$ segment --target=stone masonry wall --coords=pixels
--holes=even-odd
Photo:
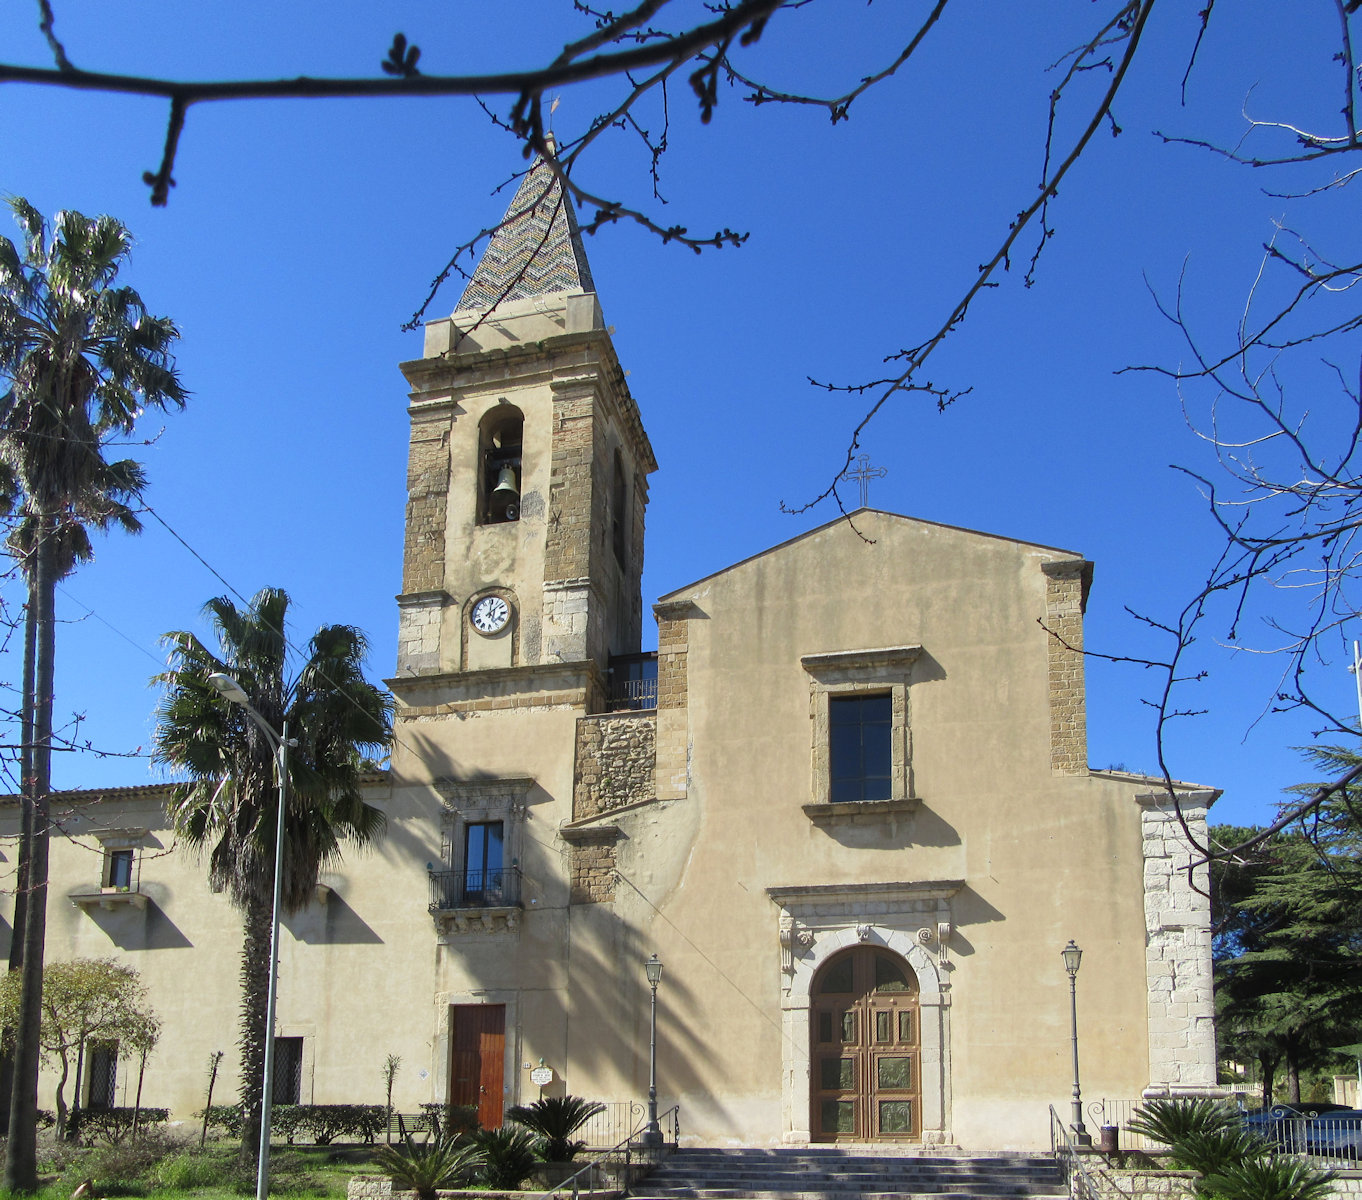
[[[1085,1164],[1088,1178],[1092,1183],[1097,1194],[1103,1200],[1192,1200],[1197,1194],[1196,1185],[1199,1175],[1193,1171],[1124,1170],[1101,1166],[1096,1156],[1091,1156]]]
[[[586,838],[571,847],[570,903],[608,903],[614,900],[616,872],[616,852],[615,841],[618,831],[612,827],[599,831],[599,838]]]
[[[1088,768],[1087,758],[1083,647],[1083,574],[1087,564],[1080,560],[1043,563],[1042,568],[1047,578],[1046,606],[1049,694],[1051,725],[1051,767],[1056,772],[1066,774],[1085,773]]]
[[[655,793],[658,798],[680,798],[686,795],[688,781],[689,749],[687,661],[689,624],[689,603],[676,606],[656,605],[654,610],[658,621],[658,677],[656,766]]]
[[[413,413],[409,448],[408,489],[403,576],[403,593],[430,592],[444,587],[444,556],[450,467],[449,448],[449,412],[442,407],[433,413]]]
[[[578,720],[573,810],[573,821],[579,821],[653,798],[656,755],[656,719],[653,713],[585,717]]]
[[[1217,1089],[1208,870],[1204,864],[1189,874],[1188,866],[1196,854],[1183,831],[1171,798],[1164,792],[1140,796],[1143,846],[1150,1073],[1150,1093],[1192,1094]],[[1194,837],[1204,845],[1207,806],[1213,792],[1181,793],[1182,815]]]
[[[592,486],[591,474],[593,446],[593,389],[574,379],[570,389],[555,389],[549,498],[549,522],[545,553],[544,576],[546,582],[586,579],[590,573],[590,553]]]
[[[434,672],[440,669],[440,649],[443,608],[450,598],[443,590],[405,595],[398,598],[399,620],[398,655],[397,666],[398,672]]]

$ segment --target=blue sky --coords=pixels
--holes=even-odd
[[[510,193],[492,194],[521,164],[515,143],[466,100],[251,102],[190,109],[168,208],[151,209],[140,174],[158,164],[166,111],[155,101],[8,84],[0,88],[0,188],[50,211],[65,207],[120,216],[138,239],[126,279],[184,331],[177,361],[193,397],[185,413],[145,418],[149,504],[199,558],[149,516],[143,536],[102,540],[96,561],[61,587],[57,713],[82,713],[81,738],[130,757],[59,754],[57,787],[146,782],[161,632],[200,627],[201,603],[225,589],[199,557],[244,595],[273,584],[292,592],[297,640],[323,622],[352,622],[369,632],[376,677],[394,669],[407,425],[400,361],[420,355],[420,335],[399,330],[454,247],[501,215]],[[822,491],[839,465],[862,402],[810,387],[807,378],[852,382],[882,374],[882,357],[931,333],[1036,189],[1053,63],[1109,4],[983,5],[956,2],[914,65],[865,97],[837,127],[815,109],[747,105],[725,91],[713,123],[702,127],[683,88],[673,91],[662,217],[704,232],[726,226],[752,232],[747,245],[697,256],[628,228],[609,229],[586,243],[600,297],[661,464],[651,486],[645,601],[831,518],[835,509],[782,513]],[[1322,125],[1338,106],[1329,65],[1332,6],[1297,5],[1285,30],[1278,4],[1248,0],[1217,16],[1182,105],[1178,88],[1196,30],[1193,5],[1157,10],[1117,111],[1123,135],[1100,134],[1059,195],[1035,287],[1023,288],[1018,269],[984,297],[927,375],[971,393],[942,414],[922,398],[899,398],[869,428],[863,449],[889,472],[870,492],[876,507],[1079,551],[1097,563],[1086,629],[1089,649],[1139,657],[1158,648],[1125,607],[1164,619],[1185,605],[1220,547],[1195,485],[1171,464],[1214,469],[1206,447],[1188,430],[1173,384],[1127,365],[1176,365],[1184,350],[1150,294],[1172,295],[1183,267],[1192,321],[1214,340],[1232,332],[1275,218],[1308,216],[1321,236],[1351,224],[1345,197],[1297,202],[1264,193],[1265,179],[1203,151],[1161,142],[1155,128],[1231,144],[1243,133],[1243,111]],[[536,65],[586,29],[567,0],[280,5],[56,0],[57,31],[81,68],[182,78],[371,75],[397,29],[423,48],[422,69],[448,74]],[[1221,819],[1262,819],[1303,770],[1292,748],[1310,740],[1317,720],[1268,714],[1280,660],[1222,648],[1209,627],[1198,647],[1210,675],[1186,701],[1208,713],[1178,726],[1169,749],[1174,775],[1225,788]],[[773,23],[751,65],[776,85],[836,92],[885,59],[923,4],[824,0]],[[1090,762],[1153,769],[1152,672],[1094,662],[1089,667]],[[643,147],[617,132],[584,164],[587,187],[650,204]],[[0,8],[0,60],[48,66],[34,4]],[[608,87],[565,90],[555,123],[569,137],[598,111]],[[1354,688],[1337,638],[1320,685],[1346,710]],[[453,287],[431,309],[445,316],[458,298]]]

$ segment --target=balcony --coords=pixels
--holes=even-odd
[[[147,896],[136,886],[106,886],[99,889],[70,895],[69,899],[74,906],[87,911],[93,908],[109,910],[123,906],[130,906],[137,909],[145,909],[147,905]]]
[[[608,677],[607,712],[643,711],[656,709],[658,690],[658,664],[656,651],[643,654],[612,656],[609,662]]]
[[[430,894],[429,911],[443,933],[515,931],[519,926],[521,911],[521,875],[518,867],[507,867],[494,870],[431,870],[429,874]]]

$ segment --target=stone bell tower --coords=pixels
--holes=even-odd
[[[597,680],[611,655],[637,652],[642,630],[641,581],[647,477],[657,466],[602,316],[575,216],[551,168],[539,159],[522,182],[451,317],[427,324],[423,357],[401,365],[411,387],[408,497],[397,672],[400,678],[579,663]]]

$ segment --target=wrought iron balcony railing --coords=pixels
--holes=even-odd
[[[483,908],[516,907],[520,906],[520,871],[518,867],[506,867],[493,870],[433,870],[429,872],[430,888],[429,911],[433,913],[464,908]]]
[[[658,691],[657,666],[657,652],[650,652],[645,654],[612,656],[609,666],[607,710],[612,712],[656,709]]]

